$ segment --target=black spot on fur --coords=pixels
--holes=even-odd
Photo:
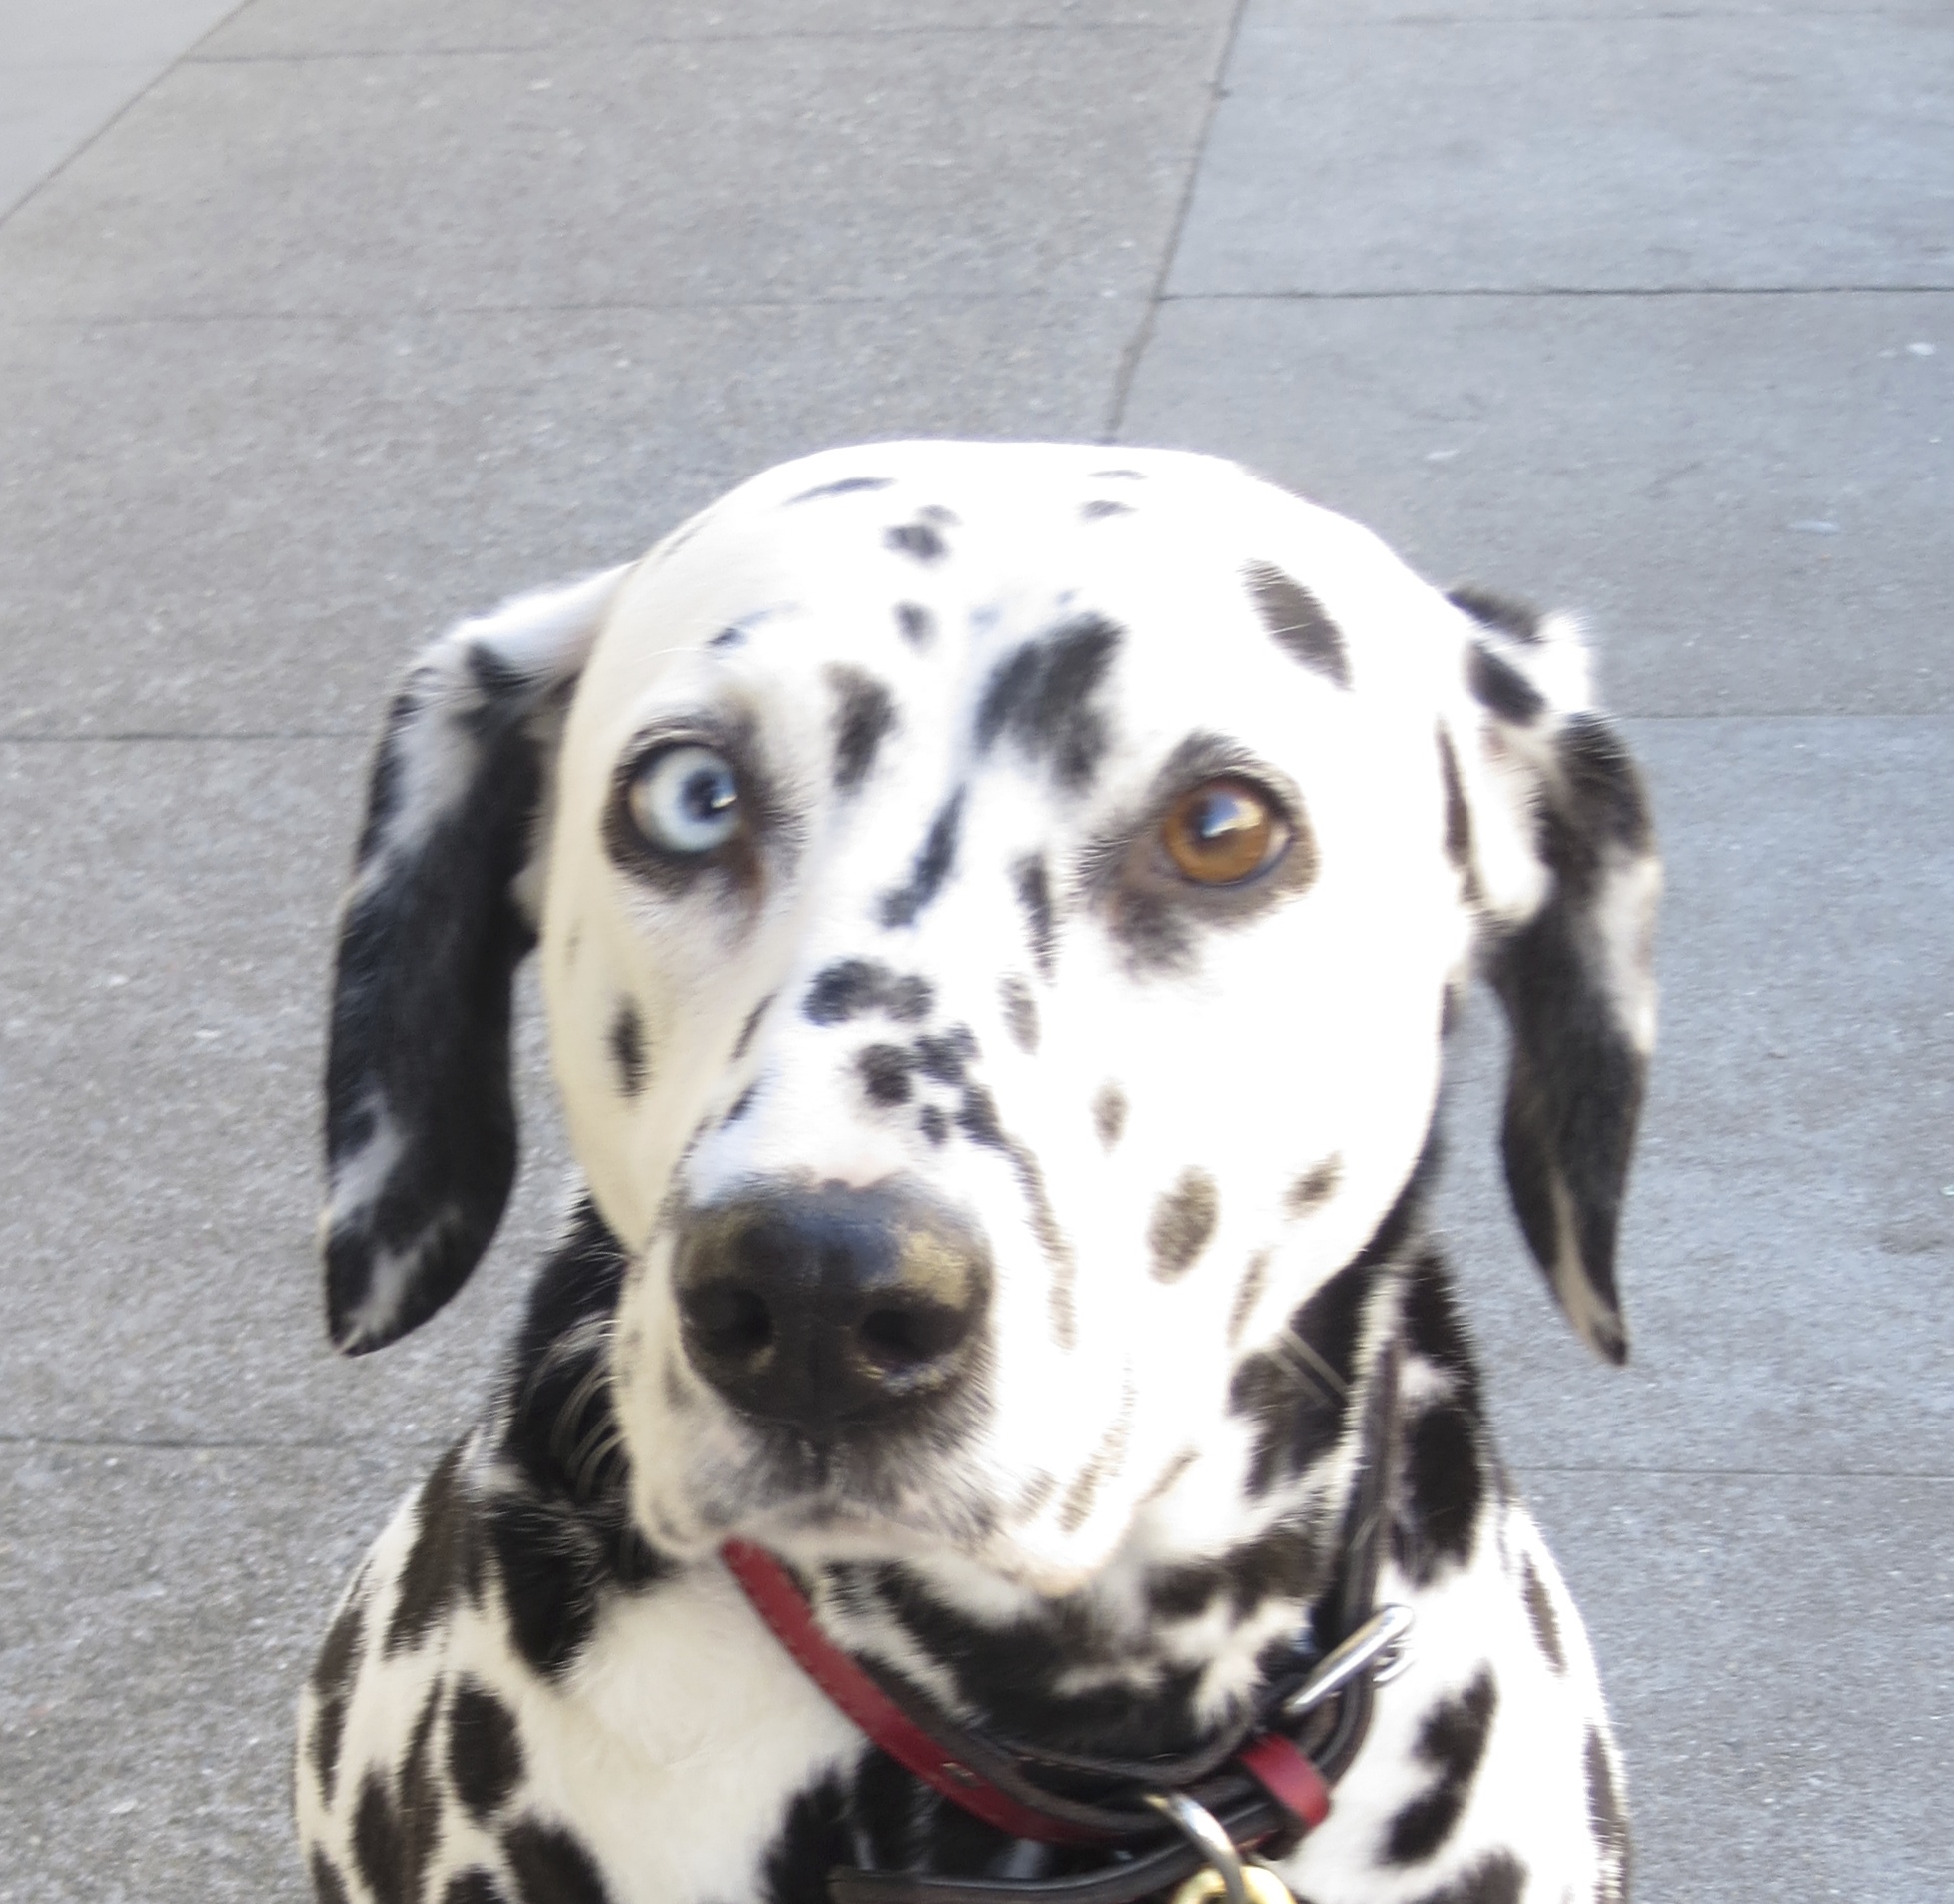
[[[1036,1052],[1039,1040],[1039,1026],[1037,1010],[1029,988],[1022,979],[1012,976],[1003,980],[1000,985],[1000,1004],[1007,1030],[1020,1049],[1028,1054]]]
[[[1283,1519],[1259,1535],[1213,1557],[1164,1568],[1148,1581],[1149,1604],[1165,1619],[1195,1618],[1224,1596],[1233,1619],[1238,1623],[1252,1616],[1272,1597],[1308,1604],[1320,1597],[1332,1567],[1334,1545],[1329,1528],[1298,1519]]]
[[[1103,1145],[1109,1149],[1117,1143],[1124,1130],[1129,1107],[1126,1097],[1117,1085],[1109,1081],[1103,1085],[1095,1097],[1093,1107],[1095,1129]]]
[[[488,1538],[499,1569],[512,1637],[521,1655],[536,1672],[550,1678],[565,1670],[594,1630],[600,1574],[586,1553],[568,1563],[554,1550],[565,1529],[563,1515],[535,1502],[513,1497],[493,1500],[488,1511]]]
[[[1229,1411],[1254,1423],[1254,1440],[1248,1476],[1249,1493],[1259,1498],[1273,1485],[1296,1477],[1336,1445],[1344,1425],[1364,1305],[1372,1284],[1372,1268],[1360,1259],[1331,1276],[1292,1316],[1285,1332],[1268,1348],[1245,1358],[1233,1375]]]
[[[1265,1250],[1256,1253],[1251,1259],[1233,1300],[1228,1323],[1227,1339],[1231,1347],[1238,1342],[1264,1290],[1271,1254]]]
[[[1389,1862],[1403,1865],[1427,1861],[1446,1843],[1464,1810],[1487,1744],[1496,1705],[1496,1690],[1489,1670],[1483,1667],[1459,1695],[1441,1701],[1424,1719],[1415,1750],[1417,1759],[1436,1773],[1433,1783],[1396,1812],[1387,1829],[1384,1855]]]
[[[1213,1235],[1219,1212],[1218,1192],[1213,1178],[1203,1170],[1185,1169],[1172,1190],[1161,1195],[1155,1205],[1148,1232],[1154,1279],[1163,1282],[1175,1282],[1191,1267]]]
[[[417,1537],[401,1575],[384,1649],[388,1655],[420,1642],[432,1627],[448,1617],[459,1594],[472,1603],[481,1596],[481,1550],[474,1513],[459,1483],[463,1447],[459,1442],[443,1457],[426,1484],[420,1500]]]
[[[909,926],[938,894],[955,865],[964,794],[960,788],[936,815],[913,862],[908,883],[883,895],[878,913],[884,927],[895,928]]]
[[[401,1775],[398,1813],[401,1831],[400,1897],[408,1904],[414,1904],[421,1896],[426,1867],[438,1845],[442,1820],[442,1799],[435,1779],[433,1739],[442,1686],[438,1682],[428,1693],[411,1734]]]
[[[1584,1763],[1589,1819],[1601,1866],[1595,1904],[1624,1904],[1628,1894],[1630,1847],[1626,1815],[1606,1747],[1599,1730],[1590,1725],[1586,1733]]]
[[[878,748],[895,723],[894,703],[886,686],[860,670],[836,664],[828,667],[825,676],[836,697],[832,726],[835,754],[834,783],[837,791],[845,795],[857,791],[871,771]]]
[[[1293,1183],[1285,1199],[1285,1211],[1291,1218],[1301,1218],[1318,1209],[1334,1195],[1341,1180],[1342,1170],[1342,1155],[1334,1153],[1304,1173]]]
[[[744,1088],[728,1109],[721,1121],[721,1128],[727,1128],[737,1122],[749,1112],[757,1098],[760,1082],[756,1080]]]
[[[616,1072],[620,1091],[626,1097],[635,1097],[642,1089],[646,1080],[646,1071],[642,1022],[634,1004],[625,1000],[618,1005],[612,1020],[608,1037],[609,1050]]]
[[[1112,499],[1101,498],[1088,501],[1079,512],[1083,520],[1092,521],[1132,513],[1131,505]]]
[[[876,1104],[891,1106],[906,1102],[911,1094],[912,1056],[906,1049],[888,1044],[876,1044],[863,1049],[857,1056],[856,1065],[867,1095]]]
[[[744,1022],[731,1054],[732,1062],[738,1062],[745,1057],[760,1026],[774,999],[775,994],[769,994],[756,1004]]]
[[[999,1151],[1008,1160],[1026,1203],[1031,1228],[1050,1270],[1049,1305],[1054,1340],[1061,1349],[1070,1350],[1076,1345],[1077,1325],[1075,1297],[1076,1261],[1070,1244],[1059,1226],[1037,1157],[1003,1129],[994,1100],[980,1084],[964,1087],[955,1123],[974,1144]]]
[[[1123,1395],[1119,1409],[1100,1445],[1068,1487],[1060,1504],[1058,1519],[1062,1531],[1075,1532],[1088,1518],[1100,1487],[1118,1471],[1123,1462],[1130,1435],[1136,1401],[1134,1390],[1130,1386]]]
[[[913,1047],[915,1066],[926,1076],[939,1083],[959,1086],[965,1081],[967,1068],[978,1052],[976,1041],[968,1026],[958,1025],[939,1035],[918,1036]]]
[[[830,1904],[826,1878],[833,1867],[854,1862],[855,1852],[849,1825],[849,1792],[839,1776],[830,1774],[795,1798],[763,1861],[763,1895],[768,1904]]]
[[[1475,642],[1471,646],[1467,663],[1467,685],[1473,696],[1492,713],[1506,720],[1522,725],[1531,723],[1545,708],[1545,698],[1518,669],[1491,650]]]
[[[913,648],[922,649],[934,639],[935,627],[934,617],[926,607],[912,603],[899,603],[895,610],[898,628],[902,636]]]
[[[506,1706],[487,1688],[472,1679],[465,1679],[456,1691],[449,1717],[449,1769],[456,1792],[480,1824],[485,1822],[506,1801],[522,1774],[524,1758],[514,1719]]]
[[[1486,1854],[1449,1883],[1416,1899],[1414,1904],[1519,1904],[1527,1877],[1527,1869],[1512,1853],[1502,1850]]]
[[[723,651],[743,644],[746,638],[745,631],[737,626],[729,625],[718,632],[710,638],[707,644],[710,649]]]
[[[452,1876],[443,1892],[441,1904],[505,1904],[503,1894],[488,1872],[478,1866],[473,1866]]]
[[[1270,634],[1292,659],[1318,673],[1342,689],[1351,687],[1350,665],[1343,634],[1313,594],[1281,569],[1265,562],[1252,562],[1244,566],[1243,574],[1258,612]]]
[[[533,1820],[520,1821],[503,1834],[502,1849],[515,1883],[520,1904],[608,1904],[607,1893],[594,1862],[576,1838],[564,1831]]]
[[[1471,879],[1472,834],[1469,813],[1465,796],[1456,753],[1450,736],[1442,725],[1437,737],[1445,796],[1445,849],[1449,863],[1464,877]],[[1467,897],[1477,898],[1474,890]]]
[[[1523,1596],[1536,1641],[1551,1670],[1557,1675],[1564,1675],[1567,1669],[1567,1660],[1557,1618],[1549,1593],[1534,1566],[1530,1555],[1521,1555]]]
[[[940,1107],[934,1104],[924,1104],[919,1113],[919,1125],[927,1141],[939,1147],[946,1139],[948,1131],[948,1120]]]
[[[410,1895],[403,1886],[403,1867],[407,1847],[401,1819],[380,1769],[371,1769],[363,1779],[353,1821],[352,1842],[356,1865],[376,1904],[410,1904]]]
[[[1032,855],[1020,861],[1014,870],[1014,884],[1017,897],[1027,916],[1030,951],[1036,968],[1042,977],[1050,978],[1053,970],[1055,949],[1054,916],[1047,868],[1042,858]]]
[[[893,485],[893,477],[855,476],[836,480],[805,491],[791,498],[786,506],[792,506],[814,500],[850,494],[883,490]]]
[[[315,1849],[310,1860],[310,1872],[316,1904],[349,1904],[346,1892],[334,1867],[322,1850]]]
[[[1463,584],[1447,591],[1447,599],[1482,625],[1524,644],[1536,644],[1540,638],[1540,614],[1530,606],[1495,592],[1469,584]]]
[[[804,1016],[815,1025],[845,1023],[876,1010],[900,1022],[915,1023],[927,1016],[935,1000],[930,983],[918,976],[899,976],[880,962],[853,959],[834,963],[815,976],[803,1006]]]
[[[976,728],[980,748],[989,748],[1002,736],[1009,736],[1034,760],[1049,762],[1060,787],[1072,792],[1086,789],[1111,739],[1105,718],[1091,703],[1125,637],[1122,628],[1099,616],[1082,616],[1023,646],[997,665],[988,681],[979,706]]]
[[[1412,1419],[1404,1433],[1402,1514],[1393,1531],[1394,1552],[1402,1568],[1420,1587],[1429,1584],[1446,1565],[1464,1565],[1470,1557],[1488,1479],[1481,1447],[1480,1405],[1477,1377],[1463,1328],[1436,1257],[1426,1256],[1407,1281],[1405,1314],[1409,1347],[1451,1378],[1446,1398],[1426,1404]]]
[[[330,1627],[313,1670],[312,1681],[316,1702],[311,1754],[324,1800],[330,1805],[333,1796],[348,1699],[351,1690],[362,1637],[364,1611],[356,1596],[340,1610]]]
[[[947,553],[947,545],[940,531],[927,520],[889,527],[883,539],[889,548],[926,564],[932,564],[943,559]]]
[[[1146,480],[1144,473],[1130,469],[1116,468],[1092,473],[1092,479],[1103,479]]]

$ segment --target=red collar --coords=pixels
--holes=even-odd
[[[950,1720],[927,1730],[859,1664],[822,1634],[807,1600],[790,1573],[772,1553],[736,1539],[722,1546],[721,1556],[758,1614],[802,1669],[878,1748],[963,1810],[1011,1836],[1051,1844],[1110,1843],[1130,1833],[1063,1813],[1085,1810],[1054,1798],[1051,1809],[1006,1790],[968,1760],[992,1754]],[[1313,1830],[1329,1813],[1331,1792],[1323,1774],[1291,1739],[1274,1730],[1256,1733],[1233,1758],[1276,1803],[1293,1831]]]

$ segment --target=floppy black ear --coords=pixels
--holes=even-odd
[[[1612,1363],[1626,1361],[1627,1338],[1614,1276],[1618,1222],[1654,1037],[1653,936],[1661,873],[1648,806],[1638,771],[1615,727],[1586,704],[1586,670],[1575,627],[1474,589],[1452,596],[1471,622],[1464,663],[1477,728],[1459,749],[1479,797],[1469,800],[1475,885],[1483,919],[1479,965],[1503,1004],[1512,1039],[1501,1144],[1508,1186],[1523,1233],[1562,1308],[1589,1345]]]
[[[491,1239],[511,1186],[517,1154],[508,1047],[513,972],[534,943],[539,889],[538,836],[568,700],[626,570],[619,569],[559,590],[524,597],[456,630],[424,651],[393,702],[372,769],[367,813],[341,918],[326,1083],[327,1202],[321,1220],[329,1329],[336,1346],[353,1355],[384,1346],[426,1320],[458,1291]]]

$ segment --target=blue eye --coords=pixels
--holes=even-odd
[[[678,744],[652,755],[638,770],[629,790],[628,803],[632,821],[649,844],[667,853],[685,857],[701,857],[728,843],[743,826],[737,777],[731,764],[717,751],[700,744]]]

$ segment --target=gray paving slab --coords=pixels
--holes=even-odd
[[[0,328],[0,627],[38,631],[38,639],[0,639],[0,733],[331,731],[365,736],[405,655],[447,622],[516,590],[630,557],[733,482],[784,457],[842,442],[920,434],[1093,437],[1103,426],[1122,353],[1143,315],[1134,301],[1023,299],[829,305],[750,304],[709,310],[479,314],[370,323],[300,320]]]
[[[1583,15],[1448,17],[1450,10],[1375,24],[1319,17],[1291,0],[1253,0],[1245,15],[1170,282],[1177,293],[1348,292],[1381,290],[1954,285],[1954,16],[1814,13],[1757,18],[1695,9],[1621,18],[1605,7]]]
[[[1943,1792],[1954,1769],[1954,1556],[1945,1531],[1954,1515],[1954,1480],[1657,1474],[1565,1475],[1521,1474],[1589,1626],[1626,1751],[1637,1898],[1711,1904],[1844,1899],[1860,1904],[1937,1904],[1948,1894]]]
[[[423,0],[409,8],[388,0],[254,0],[198,51],[205,58],[257,58],[415,51],[456,52],[600,44],[645,44],[674,39],[742,39],[872,32],[939,36],[938,54],[955,58],[956,47],[942,36],[1018,30],[1212,27],[1229,19],[1235,0],[745,0],[735,7],[724,0],[580,0],[576,6],[537,7],[528,0]]]
[[[1228,454],[1372,525],[1436,579],[1472,578],[1589,614],[1605,642],[1604,682],[1611,704],[1634,713],[1910,712],[1954,709],[1954,669],[1948,668],[1948,522],[1954,510],[1954,296],[1875,295],[1179,301],[1163,306],[1123,418],[1126,441],[1180,443]]]
[[[238,4],[238,0],[67,0],[58,7],[41,0],[0,0],[0,219],[72,155]]]
[[[1150,293],[1208,105],[1217,33],[1153,29],[1120,33],[1063,30],[959,36],[954,60],[925,37],[863,33],[528,52],[180,65],[123,117],[114,140],[95,145],[0,229],[0,283],[16,318],[309,314],[393,316],[410,309],[503,309],[948,295],[973,301],[1025,294],[1115,299]]]
[[[299,1685],[335,1596],[400,1493],[434,1460],[433,1450],[380,1441],[357,1450],[0,1448],[0,1897],[8,1904],[154,1904],[172,1898],[207,1904],[297,1904],[307,1894],[288,1823],[291,1716]]]

